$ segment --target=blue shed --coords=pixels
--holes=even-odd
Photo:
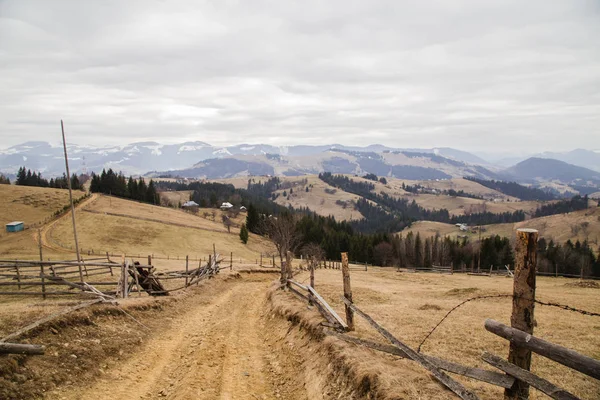
[[[24,229],[24,222],[18,221],[14,221],[16,222],[13,222],[6,224],[6,231],[9,232],[14,232],[23,231]]]

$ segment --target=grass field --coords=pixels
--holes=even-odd
[[[503,277],[479,277],[460,274],[444,275],[397,272],[389,268],[370,268],[368,272],[352,271],[351,276],[354,303],[406,344],[416,349],[423,338],[450,309],[462,301],[475,296],[512,293],[512,279]],[[445,321],[423,346],[422,352],[465,365],[493,369],[479,358],[484,350],[506,358],[509,342],[484,330],[484,321],[489,317],[510,326],[511,298],[472,301],[458,309]],[[537,305],[535,309],[535,335],[597,359],[600,358],[600,319],[551,307]],[[380,384],[397,388],[396,398],[446,399],[449,395],[433,382],[422,368],[407,360],[391,360],[388,356],[380,355],[366,357],[370,352],[350,345],[345,356],[353,358],[357,364],[377,374]],[[568,286],[575,280],[537,277],[536,299],[556,302],[600,313],[600,289]],[[542,357],[533,355],[532,371],[583,398],[597,398],[600,391],[600,382],[594,380]],[[340,270],[316,270],[315,288],[343,316],[344,310],[340,297],[343,292]],[[466,378],[456,378],[485,398],[501,398],[503,390]],[[357,323],[356,336],[384,342],[380,335],[359,317],[354,316]],[[296,280],[308,282],[308,274],[303,272]],[[534,399],[547,398],[532,389]]]
[[[11,185],[0,185],[0,224],[2,224],[2,232],[4,232],[4,225],[15,220],[24,222],[28,226],[39,223],[52,216],[53,213],[62,209],[69,204],[69,197],[68,190]],[[78,198],[83,196],[83,192],[74,191],[74,199]]]
[[[97,255],[106,251],[129,254],[153,254],[157,256],[189,256],[201,257],[212,253],[214,243],[219,253],[226,254],[233,252],[235,257],[254,260],[259,254],[272,251],[271,244],[262,237],[251,234],[248,244],[244,245],[239,238],[239,229],[232,228],[231,233],[227,233],[226,229],[220,221],[220,211],[217,212],[217,217],[215,222],[177,210],[103,196],[88,207],[95,213],[78,210],[76,214],[80,246],[84,251],[93,250]],[[70,220],[62,218],[50,232],[50,242],[71,249],[74,245]],[[120,215],[104,214],[106,212]],[[241,213],[238,219],[243,218]]]

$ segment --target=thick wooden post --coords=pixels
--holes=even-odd
[[[352,302],[352,294],[350,278],[350,274],[348,258],[348,253],[341,253],[342,263],[343,286],[344,292],[344,296],[348,301]],[[345,305],[346,321],[348,327],[348,331],[354,331],[354,324],[353,320],[354,314],[353,310],[347,305]]]
[[[46,299],[46,291],[44,273],[44,267],[43,263],[40,263],[41,282],[42,286],[42,293],[43,299]],[[40,261],[43,261],[42,244],[41,234],[41,230],[39,228],[38,231],[38,237],[39,253]]]
[[[272,266],[275,267],[275,255],[273,255],[272,258]]]
[[[190,257],[186,256],[186,270],[185,283],[185,287],[189,286],[188,285],[189,277],[189,258]]]
[[[19,267],[17,263],[15,265],[17,279],[18,285],[18,290],[21,290],[21,283]]]
[[[152,264],[152,256],[150,255],[148,255],[148,266],[151,266]],[[186,263],[187,265],[188,256],[186,256]]]
[[[231,251],[230,256],[230,272],[232,269],[233,258],[233,254]]]
[[[513,303],[511,319],[511,326],[532,335],[534,326],[534,314],[536,279],[537,249],[538,231],[533,229],[518,229],[516,233],[516,257],[513,291]],[[511,342],[509,350],[508,361],[529,372],[531,364],[531,351],[521,347]],[[529,399],[529,384],[517,379],[511,389],[505,389],[505,400]]]
[[[367,267],[367,262],[365,262],[365,271],[367,271],[368,265]]]
[[[310,273],[310,287],[314,288],[315,275],[314,272],[316,261],[314,258],[311,258],[307,259],[309,263]],[[309,305],[313,305],[313,297],[311,292],[309,290]]]
[[[292,252],[288,251],[286,253],[286,271],[287,279],[293,279],[292,262],[293,255]]]
[[[261,251],[260,256],[260,265],[262,268],[263,262],[263,256]]]

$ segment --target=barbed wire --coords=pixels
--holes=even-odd
[[[518,298],[529,299],[525,297],[515,296],[512,294],[498,294],[496,295],[489,295],[479,296],[467,299],[458,304],[448,311],[444,316],[423,339],[417,348],[417,352],[420,352],[423,345],[442,323],[457,309],[467,303],[476,300],[495,298],[516,297]],[[600,317],[600,313],[593,312],[576,308],[570,306],[552,302],[546,302],[534,299],[533,301],[537,304],[559,308],[565,310],[579,313],[583,315]]]

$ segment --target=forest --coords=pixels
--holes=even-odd
[[[45,187],[61,189],[68,189],[68,183],[66,174],[59,178],[51,178],[50,180],[43,178],[40,172],[33,171],[33,172],[25,167],[20,167],[18,171],[15,183],[22,186],[26,186]],[[71,186],[73,190],[82,190],[83,188],[77,175],[72,174],[71,179]]]
[[[98,175],[92,172],[90,188],[90,192],[95,193],[101,193],[142,202],[159,205],[160,203],[160,197],[152,179],[147,185],[143,178],[136,179],[132,177],[127,178],[121,173],[115,173],[111,168],[107,171],[103,169],[102,173]]]

